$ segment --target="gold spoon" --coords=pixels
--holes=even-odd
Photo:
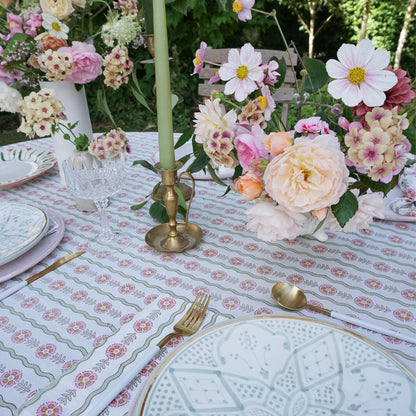
[[[297,311],[302,309],[307,306],[310,309],[317,312],[322,313],[333,318],[337,319],[386,335],[412,343],[416,344],[416,338],[409,336],[387,329],[378,326],[347,315],[341,314],[335,311],[333,311],[314,305],[307,304],[306,295],[296,286],[286,282],[281,282],[274,285],[272,289],[272,296],[281,307],[290,310]]]

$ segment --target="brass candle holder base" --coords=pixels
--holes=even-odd
[[[157,226],[151,229],[145,236],[145,240],[148,245],[158,251],[165,252],[181,252],[194,247],[202,240],[202,230],[196,225],[188,222],[188,216],[195,189],[195,183],[192,175],[188,172],[184,172],[178,176],[179,181],[182,176],[187,176],[191,179],[192,183],[191,195],[188,204],[185,220],[185,222],[177,222],[176,217],[178,205],[178,196],[174,188],[178,185],[176,180],[177,176],[177,171],[182,167],[182,163],[176,162],[176,169],[168,170],[162,170],[158,162],[154,167],[161,172],[162,182],[165,188],[163,198],[169,219],[169,222]]]

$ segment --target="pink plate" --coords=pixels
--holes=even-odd
[[[47,209],[43,210],[48,214],[51,223],[54,222],[57,224],[57,230],[53,233],[44,237],[33,247],[28,251],[11,261],[1,266],[0,267],[0,282],[2,282],[12,278],[22,273],[38,263],[51,253],[58,245],[62,239],[65,229],[63,218],[57,212]]]

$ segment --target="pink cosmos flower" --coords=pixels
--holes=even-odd
[[[262,83],[265,84],[271,85],[273,86],[276,82],[277,80],[277,76],[280,75],[276,70],[278,69],[279,65],[277,61],[273,60],[272,60],[267,64],[265,64],[261,66],[262,69],[265,75],[263,80]]]
[[[74,68],[72,74],[65,78],[67,79],[65,80],[80,84],[89,83],[98,77],[102,71],[101,64],[102,66],[102,58],[95,50],[94,46],[82,42],[74,41],[71,47],[63,47],[58,50],[58,52],[65,53],[69,53],[72,55],[74,63]]]
[[[265,158],[268,152],[264,145],[265,138],[267,137],[261,127],[257,125],[252,126],[248,125],[238,125],[235,134],[234,145],[237,151],[239,161],[244,170],[254,170],[258,175],[260,173],[252,162],[260,158]]]
[[[233,11],[237,13],[237,15],[238,19],[244,22],[252,19],[251,8],[254,6],[255,0],[235,0],[233,3]]]
[[[258,89],[257,84],[262,81],[264,75],[261,66],[261,52],[255,52],[254,47],[248,43],[242,47],[240,52],[236,49],[231,49],[228,55],[228,62],[221,65],[219,72],[220,79],[226,82],[224,92],[226,95],[235,94],[235,99],[240,102],[246,99],[249,94]]]
[[[331,131],[328,124],[319,117],[311,117],[306,119],[302,119],[297,122],[294,128],[296,132],[303,134],[307,134],[308,139],[312,140],[317,136],[327,134],[335,135],[335,132]]]
[[[373,43],[368,39],[363,39],[355,46],[351,44],[343,44],[336,53],[339,60],[330,59],[326,64],[326,68],[330,77],[336,79],[328,84],[328,92],[336,99],[341,99],[347,106],[352,107],[357,105],[362,101],[367,105],[371,107],[380,106],[384,103],[386,96],[384,92],[393,87],[397,82],[397,78],[394,73],[385,69],[389,63],[390,53],[383,49],[375,49]]]
[[[193,61],[194,66],[194,70],[192,74],[190,75],[199,74],[203,66],[204,62],[205,51],[207,47],[207,45],[203,40],[200,44],[200,48],[196,51],[195,58]]]

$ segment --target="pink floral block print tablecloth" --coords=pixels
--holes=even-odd
[[[62,379],[76,383],[70,388],[88,399],[83,388],[94,381],[94,375],[86,373],[91,357],[95,357],[96,349],[117,344],[117,334],[151,304],[162,313],[148,342],[154,342],[169,331],[186,306],[200,290],[211,295],[209,313],[203,324],[204,329],[229,319],[265,314],[306,317],[332,323],[348,329],[379,345],[412,372],[416,374],[416,345],[351,325],[310,311],[290,312],[278,308],[271,295],[272,286],[279,281],[294,283],[304,290],[309,302],[409,335],[416,336],[416,222],[377,220],[368,229],[353,233],[331,233],[325,243],[306,237],[270,243],[262,241],[246,229],[244,212],[252,203],[240,200],[238,195],[231,193],[222,198],[225,189],[211,180],[196,181],[196,193],[188,220],[202,227],[203,239],[198,246],[183,253],[160,253],[145,244],[145,233],[158,224],[149,216],[147,207],[135,212],[129,206],[142,202],[159,180],[155,174],[132,162],[137,159],[151,159],[157,149],[157,133],[128,133],[133,152],[128,157],[128,178],[123,190],[112,197],[108,212],[111,226],[120,232],[119,238],[110,245],[102,245],[92,241],[99,228],[98,214],[77,211],[73,198],[61,184],[57,167],[32,180],[0,192],[0,200],[23,202],[56,212],[64,218],[65,232],[62,240],[55,250],[38,264],[12,279],[0,283],[0,292],[41,270],[66,254],[82,250],[87,252],[29,285],[0,303],[0,414],[5,416],[14,414],[25,405],[35,410],[32,415],[64,415],[70,397],[61,392],[53,398],[50,394]],[[129,385],[124,388],[101,414],[110,416],[126,415],[133,400],[154,369],[184,338],[178,337],[158,356],[144,367]],[[33,140],[30,145],[52,149],[52,139]],[[169,313],[169,303],[157,303],[161,299],[170,299],[177,304]],[[90,400],[97,400],[107,395],[105,388]],[[113,354],[122,354],[122,348],[117,348]],[[137,351],[142,347],[138,339]]]

